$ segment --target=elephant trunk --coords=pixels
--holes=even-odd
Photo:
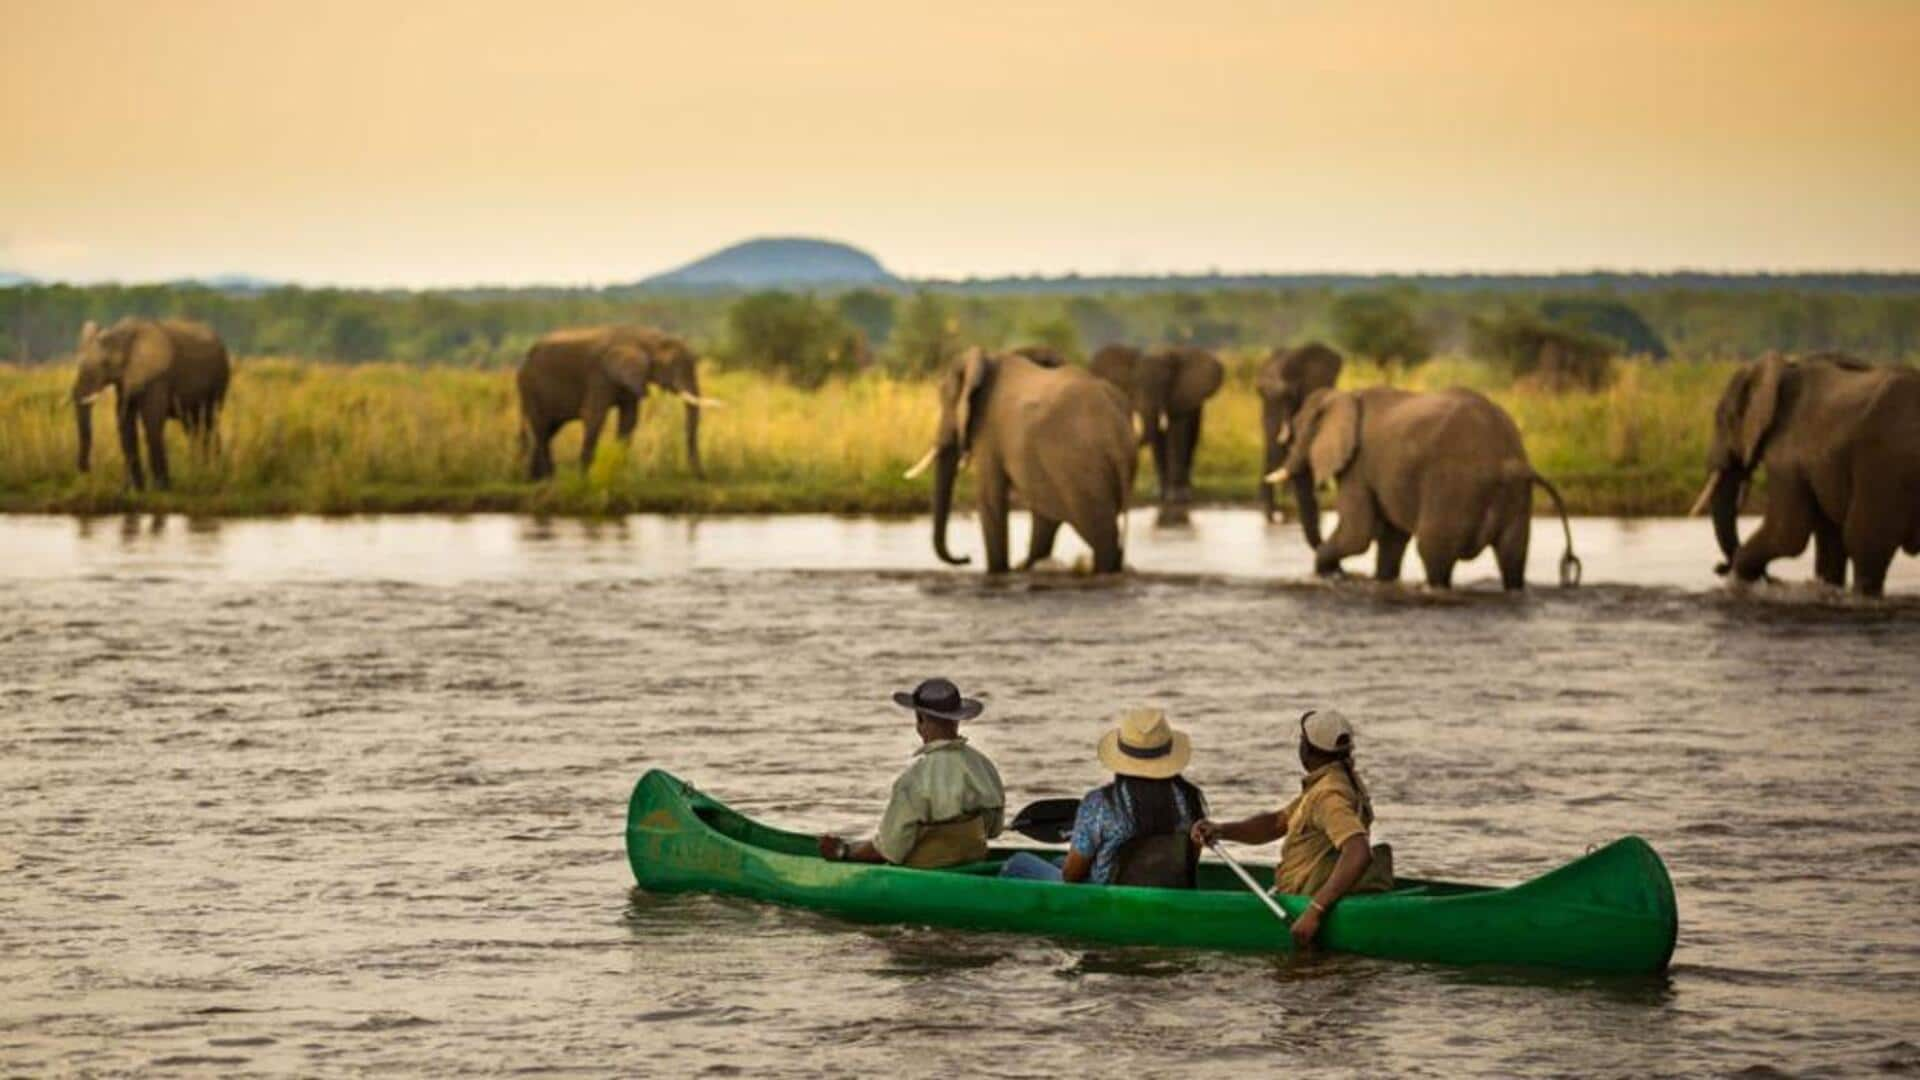
[[[954,556],[947,546],[947,531],[958,470],[960,454],[958,444],[941,446],[936,454],[933,500],[933,545],[936,555],[945,563],[952,565],[964,565],[970,562],[970,556]]]
[[[705,478],[699,454],[698,436],[702,406],[690,401],[684,405],[685,441],[686,454],[689,470],[697,478]]]
[[[1279,468],[1283,462],[1284,452],[1278,441],[1281,417],[1280,408],[1274,401],[1263,401],[1262,425],[1264,453],[1260,491],[1265,519],[1273,521],[1276,510],[1276,486],[1265,478]]]
[[[91,401],[76,393],[73,400],[73,404],[78,440],[78,470],[83,473],[89,471],[92,436],[92,406]]]
[[[1740,544],[1736,521],[1739,508],[1740,496],[1746,482],[1746,473],[1739,468],[1729,467],[1718,471],[1710,495],[1710,510],[1717,542],[1726,560],[1730,564]]]
[[[1322,542],[1318,507],[1314,480],[1309,469],[1304,468],[1290,478],[1306,541],[1310,547],[1317,549]]]

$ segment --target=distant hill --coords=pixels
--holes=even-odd
[[[0,287],[29,284],[33,283],[34,279],[26,275],[0,269]]]
[[[643,288],[694,289],[753,289],[786,287],[871,286],[896,286],[902,283],[871,254],[849,245],[827,240],[787,237],[756,239],[737,244],[670,271],[646,279],[639,284]]]
[[[263,277],[242,273],[230,273],[189,279],[183,283],[198,285],[221,292],[238,293],[254,293],[268,291],[280,287],[282,283]]]

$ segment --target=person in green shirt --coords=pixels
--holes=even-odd
[[[1005,800],[1003,783],[993,762],[958,734],[959,723],[978,717],[985,708],[980,701],[963,697],[955,684],[943,677],[924,680],[914,691],[894,693],[895,703],[914,712],[922,744],[895,783],[874,838],[854,843],[830,833],[819,837],[820,855],[827,860],[891,864],[930,869],[981,861],[988,856],[988,840],[1002,831]]]

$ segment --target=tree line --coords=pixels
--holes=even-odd
[[[1385,284],[1063,292],[1056,281],[1027,291],[949,284],[899,290],[860,289],[818,292],[690,293],[619,288],[434,291],[365,291],[287,287],[242,292],[189,284],[122,286],[24,285],[0,289],[0,359],[29,365],[69,355],[81,324],[130,316],[195,318],[213,325],[237,354],[488,367],[515,365],[539,334],[563,326],[634,321],[677,333],[725,365],[781,373],[802,386],[876,366],[902,375],[934,371],[964,343],[1000,347],[1040,343],[1076,359],[1111,341],[1253,350],[1317,337],[1353,355],[1411,365],[1437,354],[1470,354],[1501,363],[1519,377],[1550,361],[1578,374],[1616,355],[1719,357],[1841,349],[1879,360],[1910,360],[1920,353],[1920,291],[1897,291],[1875,280],[1852,292],[1822,280],[1734,278],[1734,286],[1603,289],[1429,287],[1404,281]],[[1791,287],[1755,287],[1755,282],[1795,282]]]

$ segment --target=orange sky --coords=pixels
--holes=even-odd
[[[293,2],[0,0],[0,268],[71,279],[147,279],[237,271],[302,281],[377,284],[628,281],[753,234],[817,234],[859,243],[901,273],[1673,268],[1920,268],[1920,2],[1902,0],[1622,0],[1568,6],[1532,0],[1304,0],[1292,3],[899,3]]]

